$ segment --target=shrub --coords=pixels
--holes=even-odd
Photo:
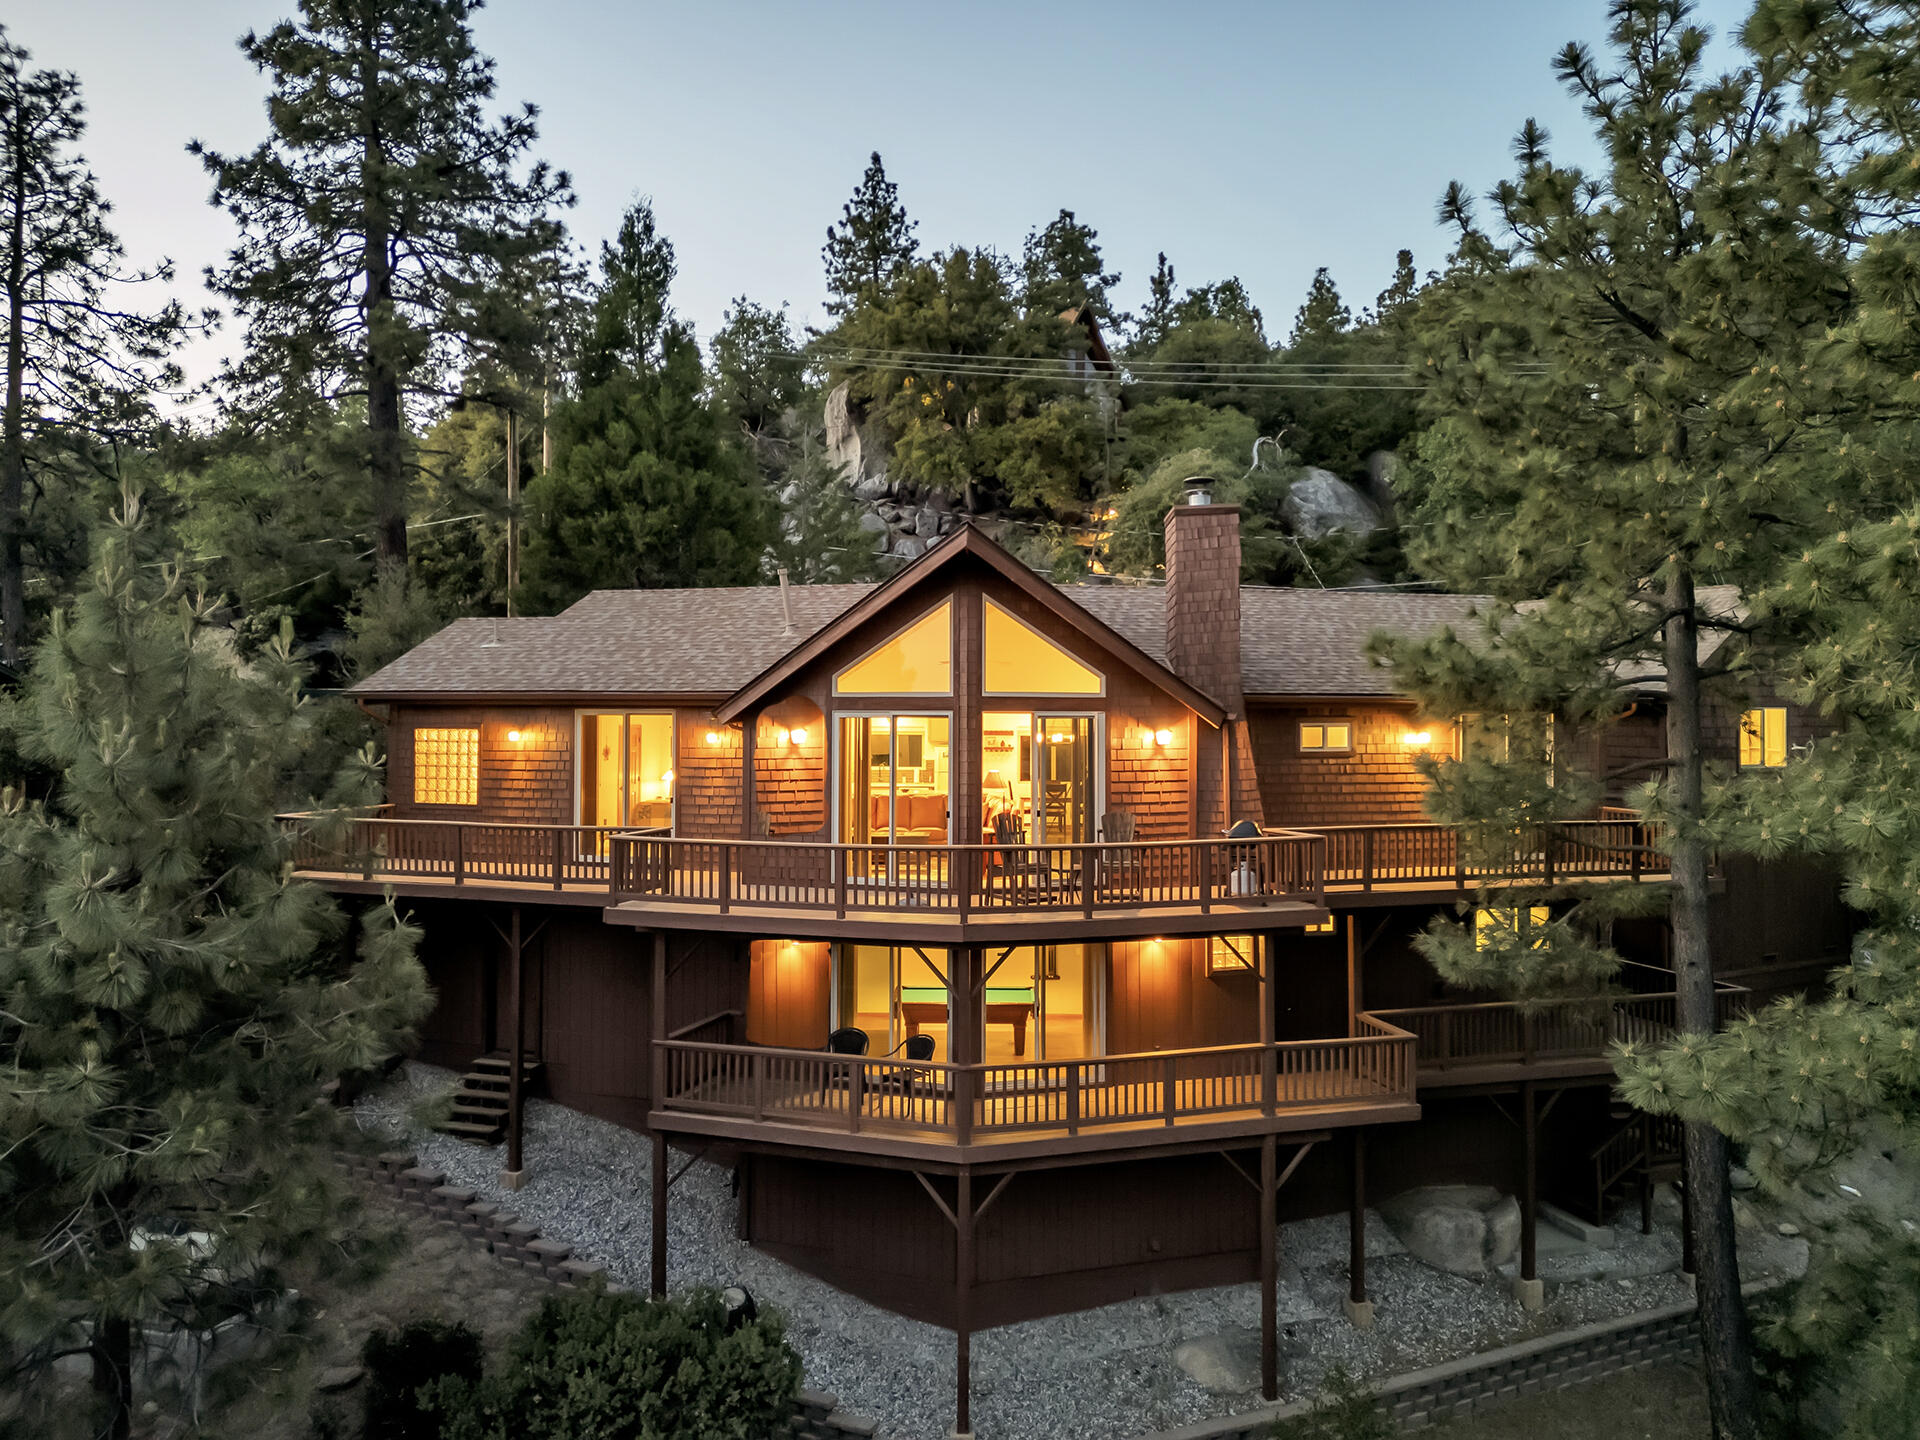
[[[1351,1376],[1343,1366],[1335,1365],[1326,1375],[1309,1413],[1297,1419],[1276,1424],[1272,1433],[1279,1440],[1392,1440],[1398,1429],[1371,1389]]]
[[[442,1423],[421,1392],[430,1390],[447,1376],[467,1385],[480,1381],[484,1356],[479,1336],[465,1324],[426,1320],[368,1335],[362,1356],[367,1373],[363,1440],[439,1440]]]
[[[508,1363],[478,1383],[452,1379],[438,1384],[433,1401],[443,1418],[443,1440],[757,1440],[776,1433],[790,1416],[802,1369],[777,1317],[764,1316],[727,1328],[727,1310],[716,1291],[697,1291],[679,1300],[658,1301],[599,1292],[548,1300],[523,1328]]]

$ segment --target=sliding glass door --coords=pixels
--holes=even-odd
[[[673,824],[674,786],[674,720],[671,712],[583,712],[579,717],[577,812],[580,826],[670,831]],[[604,837],[583,836],[582,853],[604,857],[608,849]]]
[[[837,840],[844,844],[896,847],[945,847],[954,840],[951,818],[951,719],[946,714],[885,714],[843,715],[838,724]],[[899,866],[892,850],[855,852],[849,873],[856,877],[892,876]]]
[[[984,826],[990,831],[994,815],[1012,813],[1025,837],[1034,844],[1077,844],[1094,840],[1098,821],[1098,716],[994,711],[983,714],[981,774],[983,778]]]

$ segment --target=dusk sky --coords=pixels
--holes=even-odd
[[[1281,339],[1316,267],[1326,265],[1356,312],[1385,284],[1397,248],[1412,248],[1422,271],[1441,263],[1449,243],[1434,221],[1435,201],[1451,177],[1480,192],[1511,170],[1510,138],[1529,114],[1546,123],[1563,155],[1589,156],[1584,120],[1550,75],[1549,59],[1567,39],[1603,40],[1604,0],[1351,0],[1347,3],[975,3],[943,5],[495,0],[475,20],[479,47],[499,60],[498,108],[528,99],[542,109],[540,154],[572,172],[579,200],[569,223],[594,252],[634,195],[650,195],[679,256],[677,307],[707,335],[733,295],[789,304],[800,325],[822,319],[819,244],[877,147],[927,249],[965,242],[1017,254],[1025,233],[1066,207],[1097,228],[1124,307],[1137,304],[1161,249],[1187,286],[1239,275]],[[264,135],[264,82],[238,54],[236,38],[290,12],[271,0],[9,0],[0,15],[36,64],[78,71],[92,118],[86,148],[136,261],[171,255],[190,294],[232,238],[226,218],[206,205],[208,179],[183,147],[195,136],[222,150],[248,149]],[[1723,36],[1745,15],[1743,0],[1708,0],[1699,17]],[[232,326],[188,354],[196,381],[235,339]]]

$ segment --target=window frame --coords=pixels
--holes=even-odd
[[[980,638],[979,669],[982,696],[995,698],[1018,697],[1088,701],[1106,698],[1108,691],[1108,678],[1106,672],[1093,666],[989,596],[982,594],[983,605]],[[1099,680],[1098,690],[1064,691],[1033,689],[1029,688],[1002,690],[992,689],[986,684],[987,661],[987,627],[986,612],[989,607],[1052,649],[1058,652]]]
[[[477,809],[480,803],[480,780],[483,727],[479,725],[414,725],[410,727],[411,802],[414,806],[443,809]],[[470,735],[472,739],[472,800],[421,799],[421,756],[423,735]]]
[[[679,753],[680,717],[678,711],[669,707],[650,707],[632,708],[587,706],[574,710],[572,782],[572,822],[576,829],[584,829],[584,752],[585,722],[588,717],[617,716],[628,722],[634,716],[667,716],[669,729],[668,751],[673,763],[672,794],[668,797],[669,815],[668,836],[677,836],[678,806],[682,766]],[[622,739],[620,789],[623,814],[627,808],[630,782],[627,751],[630,725],[624,722],[620,728]],[[619,829],[633,828],[630,821],[623,820]]]
[[[836,699],[848,699],[860,704],[896,698],[911,700],[953,698],[956,693],[955,679],[960,662],[957,635],[959,607],[953,594],[947,594],[897,627],[881,639],[844,664],[836,667],[831,675],[831,694]],[[923,623],[943,607],[947,608],[948,680],[945,690],[887,692],[877,691],[846,691],[841,688],[842,677]]]
[[[1741,712],[1737,726],[1737,750],[1736,762],[1740,770],[1777,770],[1785,768],[1791,752],[1787,706],[1760,705],[1749,707]],[[1769,743],[1768,717],[1777,715],[1779,728],[1777,752]],[[1746,756],[1750,732],[1759,758],[1749,761]],[[1760,721],[1759,728],[1751,733],[1748,728],[1749,717],[1757,717]],[[1779,754],[1777,761],[1766,758],[1773,753]]]
[[[1296,720],[1296,752],[1302,756],[1325,757],[1351,756],[1355,751],[1356,725],[1351,717],[1331,716],[1317,719],[1305,718]],[[1327,745],[1309,746],[1306,740],[1306,731],[1311,728],[1320,730],[1324,741],[1325,731],[1334,727],[1345,727],[1346,743],[1340,746]]]

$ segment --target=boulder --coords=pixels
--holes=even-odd
[[[1308,467],[1291,485],[1281,507],[1283,516],[1298,534],[1307,539],[1318,539],[1335,532],[1364,536],[1380,528],[1383,522],[1381,511],[1371,499],[1330,472]]]
[[[1231,1330],[1185,1340],[1175,1347],[1172,1357],[1176,1366],[1201,1388],[1216,1394],[1241,1394],[1256,1390],[1260,1383],[1260,1348],[1257,1334],[1249,1330]]]
[[[1396,517],[1402,463],[1395,452],[1382,450],[1370,453],[1366,458],[1366,476],[1362,491],[1381,513],[1387,523],[1393,523]]]
[[[892,553],[906,560],[914,560],[924,553],[925,547],[923,541],[910,537],[901,537],[893,542]]]
[[[938,536],[941,532],[941,513],[930,506],[924,506],[916,513],[914,525],[914,534],[923,539],[930,539]]]
[[[884,535],[888,528],[885,520],[876,513],[870,511],[860,514],[858,521],[858,528],[864,532],[879,535]]]
[[[1481,1277],[1518,1251],[1519,1215],[1517,1203],[1488,1186],[1431,1186],[1407,1191],[1383,1203],[1379,1209],[1389,1226],[1414,1257],[1438,1269],[1463,1276]]]
[[[888,493],[887,467],[893,438],[851,398],[847,381],[843,382],[828,393],[825,405],[825,446],[828,459],[840,467],[844,478],[857,494],[870,499]]]

